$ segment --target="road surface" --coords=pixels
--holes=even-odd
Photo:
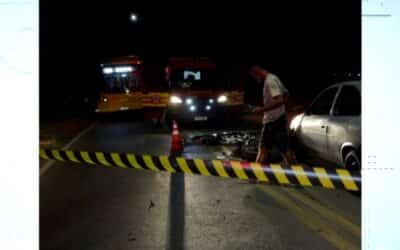
[[[316,188],[298,189],[275,186],[250,184],[240,180],[166,173],[141,170],[109,168],[62,163],[48,163],[41,160],[40,193],[40,250],[93,249],[99,250],[138,249],[269,249],[273,250],[288,249],[304,250],[317,249],[361,249],[361,199],[345,191]],[[169,154],[171,139],[169,133],[162,129],[156,129],[145,122],[124,120],[114,121],[95,121],[64,146],[76,150],[103,151],[115,151],[154,154]],[[186,146],[184,154],[189,157],[201,157],[209,159],[221,157],[228,148],[221,146],[198,146]],[[186,129],[180,132],[188,136],[196,130]]]

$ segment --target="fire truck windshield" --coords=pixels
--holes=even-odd
[[[222,86],[218,86],[218,79],[217,74],[215,70],[203,69],[176,69],[171,72],[170,79],[170,87],[173,89],[197,89],[212,88],[210,89],[222,88]]]

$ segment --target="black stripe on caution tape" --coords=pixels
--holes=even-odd
[[[280,185],[293,185],[306,187],[317,186],[329,189],[342,189],[354,191],[361,191],[361,177],[360,172],[351,172],[345,169],[338,169],[295,165],[284,167],[278,164],[262,165],[258,163],[224,160],[205,160],[196,158],[192,159],[172,156],[164,156],[140,155],[129,153],[115,153],[76,151],[52,149],[40,149],[40,157],[53,160],[71,162],[109,167],[143,169],[155,171],[166,171],[171,173],[180,172],[186,174],[196,174],[206,176],[215,176],[225,178],[235,178],[243,180],[258,180],[256,181]]]

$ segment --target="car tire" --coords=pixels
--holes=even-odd
[[[360,171],[361,169],[361,163],[360,159],[357,154],[355,150],[352,150],[347,153],[344,161],[345,165],[345,168],[351,171]]]

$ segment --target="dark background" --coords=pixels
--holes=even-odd
[[[63,112],[83,98],[89,96],[95,98],[101,82],[99,63],[103,60],[111,57],[131,54],[142,55],[147,65],[165,65],[167,58],[171,56],[207,56],[221,62],[232,63],[239,63],[249,66],[255,63],[261,64],[280,77],[294,98],[310,99],[321,90],[336,81],[343,80],[342,75],[349,73],[359,73],[361,69],[361,1],[273,1],[251,2],[247,1],[220,3],[200,1],[184,2],[116,1],[99,2],[95,1],[60,1],[40,0],[40,107],[41,117]],[[258,98],[260,91],[248,77],[246,83],[247,99]],[[132,23],[129,18],[131,12],[138,13],[138,23]]]

